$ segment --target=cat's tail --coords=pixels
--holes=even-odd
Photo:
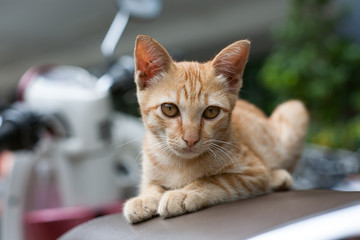
[[[273,112],[269,119],[271,124],[274,128],[275,132],[278,136],[282,145],[284,146],[284,158],[279,167],[292,171],[297,161],[301,156],[306,135],[309,119],[309,115],[307,110],[302,102],[297,100],[290,100],[278,106]]]

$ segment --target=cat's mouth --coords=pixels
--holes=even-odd
[[[167,144],[169,145],[168,146],[175,155],[181,158],[187,159],[191,159],[196,157],[202,154],[201,148],[202,147],[198,145],[190,147],[179,143],[177,142],[171,142]]]
[[[189,159],[199,156],[201,153],[195,149],[193,148],[188,147],[184,147],[182,148],[176,149],[174,152],[180,157],[187,159]]]
[[[192,154],[191,153],[193,154],[197,152],[193,150],[195,149],[188,147],[184,148],[183,149],[183,153],[187,154],[186,153]]]

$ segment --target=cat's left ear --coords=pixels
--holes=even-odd
[[[234,43],[230,45],[224,49],[212,60],[211,64],[214,70],[216,75],[219,75],[225,78],[230,88],[230,91],[236,93],[239,91],[242,85],[242,77],[246,63],[248,58],[250,46],[250,41],[246,40],[242,40]]]
[[[163,46],[154,39],[150,37],[143,35],[139,35],[136,39],[134,55],[135,59],[135,77],[136,83],[140,90],[144,90],[151,85],[156,76],[168,71],[171,66],[173,65],[173,61],[168,53]]]

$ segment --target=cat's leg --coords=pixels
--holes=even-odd
[[[274,129],[274,133],[277,134],[280,140],[281,144],[284,149],[284,156],[286,156],[283,163],[281,163],[279,167],[292,171],[297,161],[301,155],[303,147],[304,141],[306,135],[309,118],[308,113],[305,107],[301,101],[295,100],[290,100],[278,106],[271,115],[269,119],[270,123]]]
[[[282,191],[291,189],[293,181],[291,174],[286,170],[284,169],[276,169],[271,172],[271,189],[275,191]]]
[[[219,175],[208,177],[198,179],[181,189],[166,192],[162,197],[159,204],[158,212],[161,217],[165,218],[172,217],[199,210],[206,207],[222,203],[250,197],[270,192],[270,177],[266,168],[257,168],[251,173],[247,169],[248,175],[244,174],[226,173]]]
[[[159,203],[161,197],[165,191],[161,186],[148,184],[150,185],[142,186],[142,190],[139,196],[130,199],[125,203],[123,211],[125,218],[131,223],[136,223],[144,221],[151,218],[156,215],[157,215],[157,211]]]

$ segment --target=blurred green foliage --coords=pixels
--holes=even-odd
[[[273,51],[265,61],[260,71],[260,78],[266,89],[274,95],[275,101],[270,103],[271,107],[287,99],[294,98],[303,100],[310,111],[311,117],[311,123],[308,135],[308,141],[333,147],[356,149],[360,148],[360,47],[338,34],[337,29],[346,12],[339,7],[335,8],[331,0],[291,0],[289,13],[286,21],[273,32],[275,46]]]

